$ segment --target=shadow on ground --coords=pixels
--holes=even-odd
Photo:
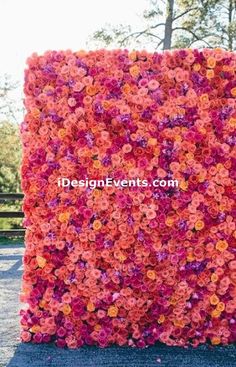
[[[225,347],[217,346],[213,348],[206,345],[195,348],[183,349],[185,348],[170,347],[160,344],[144,349],[136,349],[125,347],[112,347],[104,349],[93,347],[83,347],[76,350],[60,349],[51,344],[38,345],[34,344],[24,344],[19,342],[19,318],[18,314],[20,306],[19,301],[19,295],[20,291],[22,270],[21,261],[24,250],[23,244],[0,244],[0,355],[0,367],[107,367],[155,367],[159,366],[164,367],[236,367],[236,346],[231,345]]]
[[[187,349],[174,347],[169,347],[161,344],[156,346],[143,349],[136,349],[125,347],[112,347],[103,349],[95,347],[85,347],[75,350],[61,349],[57,348],[53,345],[44,345],[20,344],[15,351],[14,355],[7,365],[7,367],[24,367],[28,366],[39,367],[45,366],[46,367],[155,367],[159,366],[164,367],[194,367],[198,366],[207,367],[236,367],[236,349],[234,346],[210,348],[207,346],[201,346],[195,349],[191,348]]]

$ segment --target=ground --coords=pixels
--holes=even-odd
[[[37,345],[21,343],[19,339],[19,298],[22,269],[21,261],[24,248],[23,243],[4,242],[0,240],[0,307],[1,311],[0,316],[0,367],[105,367],[198,367],[236,367],[236,346],[231,345],[226,347],[218,346],[213,348],[206,345],[195,348],[183,349],[185,348],[170,347],[160,344],[144,349],[133,349],[125,347],[112,347],[104,349],[93,347],[84,347],[77,350],[69,350],[56,348],[54,345]]]

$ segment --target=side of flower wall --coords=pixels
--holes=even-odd
[[[169,345],[196,345],[207,342],[228,344],[236,341],[236,280],[235,209],[234,205],[236,166],[236,54],[219,49],[179,50],[162,53],[149,53],[145,51],[111,50],[86,51],[49,51],[41,56],[34,54],[28,59],[24,86],[26,114],[21,129],[23,150],[22,169],[22,189],[25,195],[23,209],[25,213],[26,244],[21,301],[28,305],[21,313],[22,341],[40,343],[54,341],[60,347],[76,348],[84,344],[106,346],[113,344],[143,347],[160,341]],[[92,189],[87,188],[59,187],[56,182],[60,177],[101,179],[105,177],[152,180],[157,177],[177,179],[180,183],[178,188],[133,187],[120,189],[108,187]]]

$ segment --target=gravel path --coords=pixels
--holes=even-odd
[[[133,349],[125,347],[112,347],[104,349],[100,349],[95,347],[84,347],[77,350],[65,350],[59,349],[52,345],[37,345],[20,343],[19,338],[19,316],[18,318],[19,304],[18,297],[19,297],[21,277],[22,273],[21,260],[24,249],[23,245],[0,245],[0,340],[0,367],[26,367],[30,366],[35,367],[155,367],[159,366],[164,367],[236,367],[236,346],[231,345],[226,347],[219,346],[212,348],[205,345],[194,349],[192,348],[186,349],[161,345],[144,349]]]

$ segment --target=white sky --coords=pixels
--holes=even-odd
[[[0,30],[1,40],[0,45],[1,49],[0,54],[0,76],[7,73],[12,75],[15,80],[23,81],[23,74],[26,58],[34,52],[42,53],[47,50],[52,49],[56,50],[61,49],[71,49],[75,51],[81,49],[87,49],[86,42],[92,33],[103,26],[107,23],[118,24],[130,24],[136,26],[140,25],[140,16],[148,4],[147,0],[0,0]]]

